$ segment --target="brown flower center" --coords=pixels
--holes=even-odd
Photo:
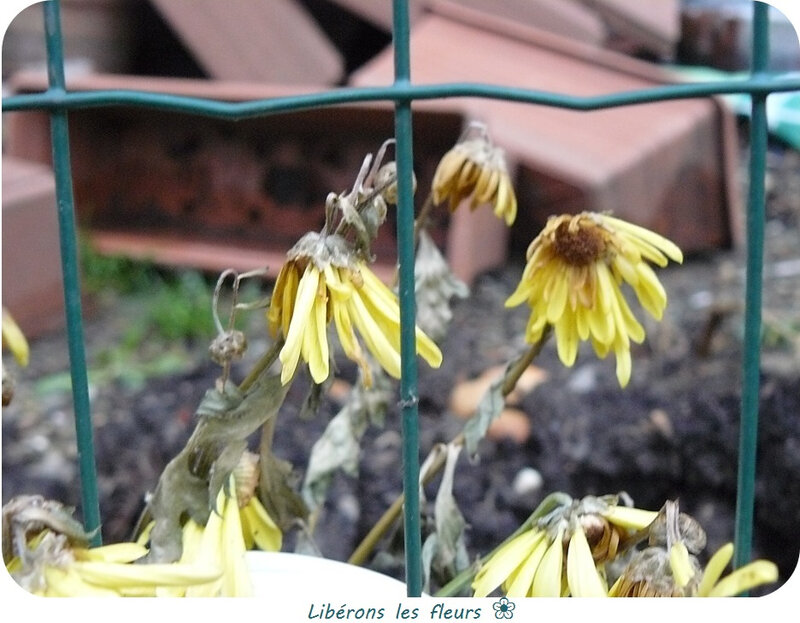
[[[606,245],[605,240],[600,230],[593,225],[572,227],[570,222],[562,222],[555,230],[553,242],[556,253],[568,264],[576,266],[584,266],[592,263],[602,257]]]

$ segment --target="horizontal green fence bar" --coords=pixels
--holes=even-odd
[[[591,96],[574,96],[543,91],[478,83],[448,83],[425,85],[402,84],[380,87],[341,88],[325,92],[239,102],[221,101],[193,97],[125,90],[104,90],[85,92],[66,92],[58,89],[37,93],[12,96],[3,99],[3,111],[39,109],[44,110],[70,109],[115,106],[137,106],[237,120],[264,115],[340,104],[389,100],[422,100],[464,97],[476,97],[511,101],[585,111],[670,100],[705,97],[720,94],[768,94],[774,92],[800,91],[800,77],[756,76],[751,78],[710,82],[670,84],[651,88]]]

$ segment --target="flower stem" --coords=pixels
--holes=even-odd
[[[405,496],[401,492],[391,505],[373,526],[348,559],[349,564],[362,565],[382,537],[391,527],[402,512]],[[502,392],[504,397],[508,396],[513,390],[524,372],[541,351],[550,334],[550,330],[548,326],[539,341],[531,346],[510,368],[503,383]],[[446,462],[446,453],[440,453],[432,462],[429,468],[421,478],[421,485],[427,484],[444,466]],[[453,445],[463,445],[465,438],[464,433],[460,433],[449,443]]]
[[[270,367],[278,357],[280,351],[283,346],[283,338],[276,340],[276,341],[264,355],[259,359],[245,378],[239,385],[239,389],[243,392],[247,391],[259,377],[263,371]]]
[[[414,223],[414,239],[415,247],[418,242],[420,230],[426,227],[427,221],[434,206],[432,190],[430,191],[427,196]]]
[[[502,386],[502,394],[505,398],[513,391],[522,375],[540,353],[551,334],[552,330],[551,326],[547,325],[544,330],[542,336],[539,341],[532,345],[512,366],[507,373]]]
[[[390,506],[373,526],[348,559],[348,564],[363,565],[378,542],[391,527],[401,514],[405,498],[401,492]],[[421,477],[421,485],[427,484],[442,469],[446,462],[446,452],[440,452],[432,462],[429,468]],[[453,445],[464,445],[464,436],[462,432],[449,443]]]

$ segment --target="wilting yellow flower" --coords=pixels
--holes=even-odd
[[[22,366],[27,366],[29,359],[29,345],[24,335],[10,313],[3,306],[2,311],[2,342],[3,346],[7,346],[14,356],[18,364]]]
[[[252,596],[253,592],[252,582],[245,558],[246,549],[237,499],[226,494],[223,486],[217,497],[216,509],[211,512],[205,527],[189,519],[183,528],[183,550],[181,562],[216,567],[222,570],[221,576],[211,582],[187,588],[185,591],[160,591],[163,596],[212,597]],[[232,476],[230,486],[234,486]]]
[[[733,556],[733,544],[729,543],[718,550],[711,558],[702,573],[695,557],[690,555],[682,543],[678,542],[668,549],[661,547],[649,547],[635,554],[609,592],[609,596],[618,597],[723,597],[734,596],[762,585],[774,582],[778,579],[778,569],[774,563],[764,560],[757,560],[742,567],[720,580],[721,575]]]
[[[256,548],[266,551],[279,551],[282,544],[282,532],[263,506],[255,494],[259,476],[258,455],[245,451],[228,480],[227,487],[222,487],[217,496],[215,505],[204,526],[190,519],[183,526],[181,563],[219,568],[222,573],[210,582],[189,587],[162,588],[156,593],[160,596],[189,597],[250,596],[253,592],[252,582],[244,551]],[[149,529],[140,538],[140,542],[147,542]]]
[[[554,327],[559,357],[566,367],[574,365],[580,341],[590,340],[598,357],[603,358],[613,351],[616,358],[616,375],[621,386],[627,386],[631,373],[630,341],[641,343],[646,335],[644,329],[634,316],[620,287],[624,281],[633,289],[641,305],[657,320],[661,320],[668,296],[649,263],[664,267],[669,259],[682,263],[682,253],[674,243],[651,231],[605,214],[584,212],[577,215],[563,215],[550,218],[544,229],[531,243],[527,251],[527,263],[518,286],[505,303],[508,308],[526,302],[532,308],[526,331],[526,339],[533,344],[540,340],[547,325]]]
[[[298,255],[285,262],[277,278],[267,316],[269,330],[274,337],[283,336],[285,343],[278,355],[283,367],[281,377],[283,384],[288,383],[294,375],[300,358],[308,363],[311,376],[317,384],[323,382],[329,375],[329,346],[327,338],[327,326],[332,318],[345,355],[361,367],[366,382],[370,383],[371,375],[359,339],[363,339],[367,349],[389,375],[400,378],[400,322],[398,302],[394,293],[380,281],[363,260],[354,260],[350,263],[316,262],[312,255]],[[429,337],[416,327],[416,344],[419,354],[433,367],[438,367],[442,360],[442,353]]]
[[[202,584],[218,579],[222,574],[218,566],[176,563],[143,565],[133,563],[147,553],[147,548],[135,543],[120,543],[94,548],[73,547],[65,536],[46,529],[29,542],[26,554],[13,558],[7,565],[8,571],[23,587],[37,595],[60,597],[103,596],[151,596],[168,586],[185,590],[187,586]]]
[[[610,542],[618,543],[628,532],[642,529],[655,519],[658,513],[632,508],[620,507],[595,498],[585,498],[581,501],[566,505],[558,512],[552,513],[503,545],[486,561],[476,575],[472,586],[475,597],[485,597],[499,587],[506,597],[557,597],[570,595],[578,597],[606,597],[606,581],[598,570],[598,565],[616,557],[616,545],[609,546]]]
[[[471,197],[470,207],[474,210],[480,204],[491,204],[497,217],[504,219],[507,225],[513,224],[517,211],[517,200],[508,171],[503,150],[493,145],[489,139],[484,126],[475,125],[470,127],[465,136],[473,129],[479,130],[478,136],[460,141],[443,156],[436,169],[432,183],[433,201],[437,205],[449,198],[449,211],[453,211],[466,199]]]

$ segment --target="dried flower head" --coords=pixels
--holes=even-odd
[[[580,341],[590,340],[598,356],[604,358],[613,350],[617,361],[616,371],[620,386],[627,386],[631,373],[630,341],[641,343],[646,335],[644,329],[634,316],[620,287],[623,281],[633,289],[641,305],[657,320],[661,320],[667,301],[666,293],[650,265],[666,266],[668,259],[682,263],[682,253],[674,243],[651,231],[605,214],[584,212],[576,215],[551,216],[542,232],[532,241],[527,251],[527,262],[519,285],[506,302],[507,308],[526,302],[532,308],[526,331],[526,339],[533,344],[540,340],[547,325],[554,326],[559,357],[566,367],[574,365]]]
[[[3,507],[3,523],[4,547],[7,535],[14,545],[11,552],[4,551],[4,560],[10,574],[23,588],[37,595],[61,597],[96,596],[131,596],[156,595],[159,590],[171,589],[184,590],[189,586],[204,584],[220,579],[222,570],[215,565],[174,563],[162,564],[132,564],[147,554],[147,549],[140,543],[120,543],[94,548],[88,548],[88,537],[71,515],[71,510],[56,502],[36,496],[23,496],[12,500]]]
[[[282,532],[261,503],[255,491],[259,478],[258,455],[245,451],[224,486],[218,492],[213,510],[204,524],[189,518],[182,527],[182,551],[179,564],[188,567],[213,568],[218,570],[217,575],[209,580],[188,586],[159,586],[155,592],[156,596],[181,597],[252,596],[253,588],[249,568],[246,563],[245,554],[247,550],[279,551],[282,545]],[[154,525],[152,522],[143,532],[138,541],[141,547],[148,543]],[[153,565],[140,565],[146,568]]]
[[[458,143],[443,156],[436,169],[432,183],[434,204],[439,204],[448,198],[450,212],[454,211],[465,200],[471,197],[470,208],[474,210],[478,205],[491,204],[497,217],[505,220],[506,224],[510,226],[515,221],[517,210],[517,200],[508,171],[503,150],[493,145],[483,124],[473,123],[467,129]]]
[[[635,554],[622,574],[609,591],[609,596],[616,597],[730,597],[776,581],[778,577],[778,569],[774,563],[764,560],[756,560],[738,569],[721,579],[722,574],[733,556],[733,543],[727,543],[716,552],[702,571],[696,557],[690,554],[678,544],[669,549],[656,546],[647,548]]]
[[[484,597],[500,586],[505,596],[512,597],[539,596],[606,596],[605,579],[598,570],[601,565],[616,556],[619,544],[631,533],[643,529],[656,517],[657,513],[618,505],[615,496],[600,498],[589,496],[580,500],[573,500],[566,495],[564,502],[550,512],[534,521],[531,527],[509,541],[486,560],[476,576],[472,586],[475,597]]]
[[[682,597],[733,596],[761,585],[776,581],[778,574],[777,568],[773,563],[763,560],[755,561],[735,571],[720,581],[723,571],[733,556],[733,545],[729,543],[716,552],[703,571],[696,556],[705,546],[706,541],[705,532],[691,516],[679,512],[677,502],[668,501],[656,519],[649,527],[649,547],[634,554],[621,574],[609,591],[609,596],[624,597]]]
[[[365,261],[350,252],[346,242],[334,235],[307,234],[291,251],[277,278],[267,315],[269,330],[274,337],[281,335],[286,341],[278,357],[283,365],[282,380],[284,384],[291,380],[301,358],[308,363],[311,376],[317,384],[328,378],[330,353],[327,338],[327,325],[333,320],[344,354],[361,367],[366,383],[371,383],[370,369],[361,346],[360,337],[368,350],[386,372],[397,379],[400,375],[400,357],[399,308],[396,295],[370,270]],[[433,367],[438,367],[442,360],[441,351],[421,329],[416,328],[416,341],[418,352]]]

